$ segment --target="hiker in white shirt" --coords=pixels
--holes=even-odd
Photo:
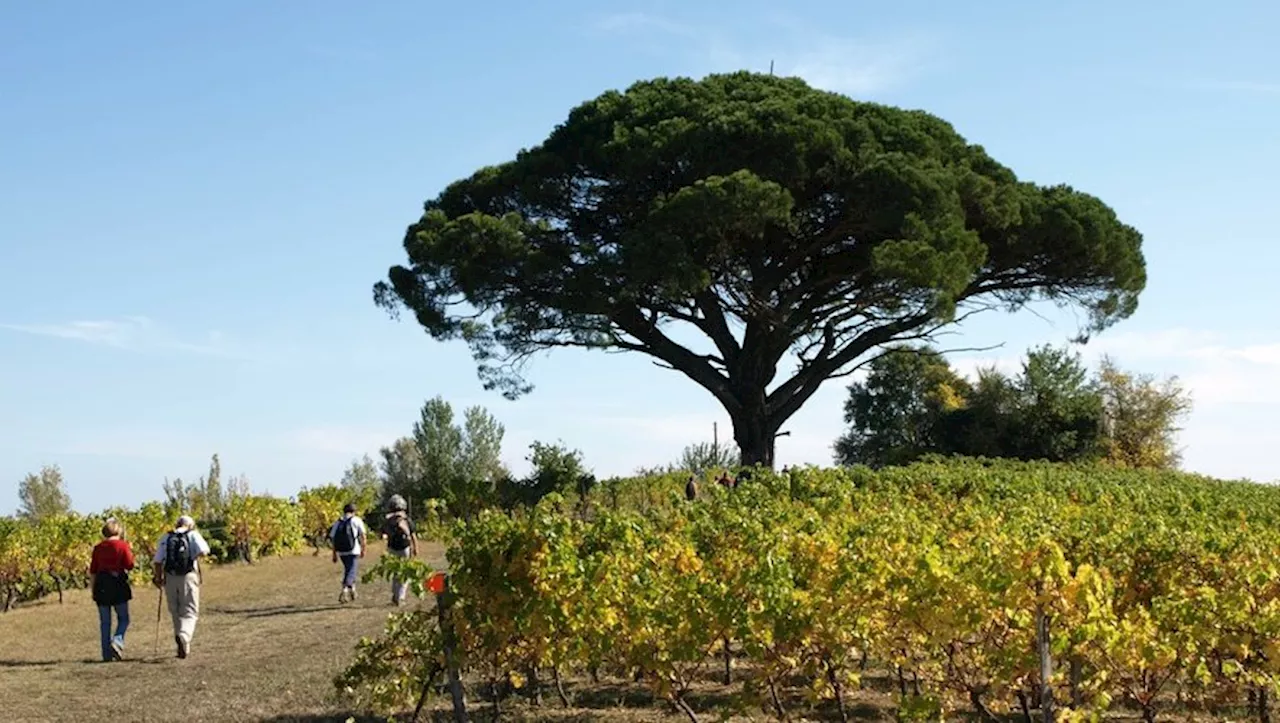
[[[174,637],[177,648],[177,658],[187,658],[199,613],[200,589],[202,579],[199,558],[210,554],[209,544],[195,529],[195,521],[190,516],[184,515],[179,518],[173,531],[165,533],[158,542],[153,560],[153,585],[164,590],[173,624]]]
[[[339,596],[339,603],[356,600],[356,580],[358,560],[364,557],[367,540],[367,531],[363,520],[355,514],[355,504],[349,503],[344,506],[344,515],[330,529],[329,538],[333,546],[333,562],[337,563],[341,559],[343,566],[343,589]]]

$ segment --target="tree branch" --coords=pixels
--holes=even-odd
[[[718,297],[709,288],[698,293],[695,297],[695,302],[705,321],[705,327],[701,327],[717,346],[727,366],[735,364],[742,350],[728,327],[727,321],[719,305]]]
[[[767,408],[771,419],[785,420],[795,413],[817,390],[824,381],[855,360],[866,351],[894,340],[901,334],[928,322],[931,317],[927,314],[913,316],[888,323],[862,333],[838,352],[825,356],[818,356],[812,363],[798,371],[788,381],[768,395]]]
[[[641,351],[665,362],[711,392],[731,415],[740,409],[740,403],[732,393],[727,378],[713,368],[706,357],[697,355],[669,338],[635,306],[617,309],[611,317],[612,322],[627,334],[639,341],[634,350]]]

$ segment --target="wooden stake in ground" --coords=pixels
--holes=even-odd
[[[428,581],[428,588],[436,597],[439,625],[443,638],[447,678],[453,705],[455,723],[468,723],[463,686],[461,682],[456,650],[457,641],[450,617],[450,610],[453,600],[453,594],[449,586],[449,577],[445,572],[435,572]]]

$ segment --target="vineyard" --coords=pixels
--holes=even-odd
[[[150,561],[159,539],[186,510],[151,501],[134,510],[115,507],[98,515],[56,515],[33,521],[0,517],[0,604],[6,612],[16,604],[87,585],[90,549],[99,541],[102,524],[108,517],[119,520],[139,562],[132,576],[136,585],[150,579]],[[199,527],[207,539],[216,562],[239,560],[250,562],[259,557],[298,551],[307,543],[317,548],[323,544],[328,525],[339,517],[348,492],[333,484],[302,491],[295,501],[264,495],[233,495],[208,519],[199,520]],[[373,507],[373,499],[358,500],[363,510]]]
[[[492,511],[448,526],[452,622],[442,631],[433,612],[392,614],[382,636],[361,643],[356,660],[335,683],[354,705],[385,713],[410,711],[446,661],[446,640],[471,692],[498,708],[515,692],[538,698],[545,684],[570,706],[573,690],[564,681],[643,680],[657,697],[695,722],[703,715],[760,712],[788,721],[792,716],[851,718],[850,702],[873,674],[892,682],[898,720],[941,720],[955,715],[1075,721],[1127,713],[1151,722],[1162,716],[1267,720],[1280,672],[1280,489],[1181,474],[1028,463],[927,462],[884,471],[811,469],[757,474],[734,490],[706,484],[698,500],[685,501],[682,476],[604,482],[581,501],[549,496],[535,507],[509,514]],[[716,705],[694,700],[691,691],[710,680],[723,689]]]

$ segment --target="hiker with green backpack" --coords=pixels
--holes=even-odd
[[[389,555],[403,558],[416,557],[417,551],[415,531],[412,522],[407,513],[407,504],[405,498],[398,494],[391,496],[388,502],[389,511],[385,516],[381,535],[387,540],[387,551]],[[407,581],[393,576],[392,583],[392,605],[401,606],[405,602],[407,590]]]
[[[333,547],[333,562],[343,561],[343,587],[339,597],[339,603],[354,601],[357,597],[356,586],[358,559],[363,558],[367,544],[367,530],[363,521],[357,514],[354,503],[347,503],[344,507],[344,514],[330,529],[329,538]]]

